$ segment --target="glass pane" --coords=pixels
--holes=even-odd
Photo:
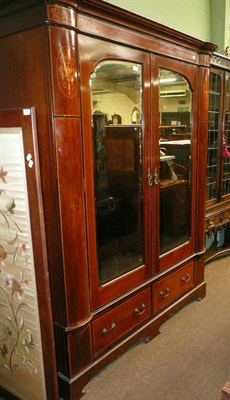
[[[142,171],[142,127],[141,123],[142,105],[142,69],[141,65],[128,62],[106,61],[99,64],[91,76],[90,83],[91,87],[92,129],[94,145],[95,200],[97,237],[97,251],[100,283],[103,284],[143,264],[144,260],[143,251],[144,246],[143,235],[143,218]]]
[[[209,105],[209,114],[208,137],[208,142],[207,165],[207,185],[206,196],[207,200],[217,199],[218,172],[218,155],[219,139],[218,141],[220,118],[220,102],[221,80],[221,76],[212,72],[210,75],[210,82]]]
[[[225,103],[225,130],[223,140],[223,180],[222,195],[226,195],[230,193],[230,77],[229,75],[226,81]]]
[[[160,82],[160,151],[160,253],[162,254],[182,244],[188,240],[190,236],[190,231],[191,209],[190,202],[191,184],[190,180],[191,158],[191,101],[192,97],[189,85],[183,76],[167,70],[160,70],[160,74],[159,78]]]

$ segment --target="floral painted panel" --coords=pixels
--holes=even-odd
[[[45,400],[46,396],[39,319],[35,276],[28,200],[25,168],[33,168],[33,161],[30,155],[25,159],[23,145],[22,132],[20,128],[0,128],[0,135],[0,385],[21,399],[34,400]]]

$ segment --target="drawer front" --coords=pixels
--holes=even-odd
[[[150,317],[151,313],[151,289],[149,288],[131,298],[108,312],[100,317],[94,320],[92,324],[93,332],[93,347],[95,355],[120,338],[128,332]]]
[[[153,300],[154,314],[164,308],[189,290],[193,285],[193,261],[165,278],[161,279],[160,281],[153,285]]]

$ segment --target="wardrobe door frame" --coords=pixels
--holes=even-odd
[[[191,215],[190,219],[191,223],[190,236],[188,241],[173,249],[161,255],[160,254],[160,236],[151,238],[156,242],[151,243],[155,254],[154,258],[157,264],[155,272],[158,273],[182,262],[187,259],[191,258],[194,254],[195,248],[195,234],[196,206],[196,160],[197,156],[198,130],[198,126],[197,122],[198,118],[198,68],[195,64],[191,64],[178,60],[152,54],[151,63],[152,83],[151,87],[152,89],[151,96],[153,103],[151,115],[152,115],[151,126],[152,133],[151,137],[153,138],[152,149],[153,160],[152,171],[159,171],[160,166],[159,153],[159,141],[160,137],[159,128],[160,123],[159,118],[159,69],[165,69],[183,75],[188,82],[189,83],[192,95],[192,112],[193,116],[192,121],[192,127],[191,150],[192,157],[191,180]],[[160,185],[155,185],[154,189],[153,198],[154,209],[153,214],[154,215],[153,222],[156,230],[160,233]]]
[[[150,107],[150,59],[147,53],[109,42],[84,36],[79,34],[78,38],[79,42],[79,52],[81,83],[81,88],[82,116],[84,123],[82,123],[83,137],[84,164],[87,219],[88,252],[91,299],[92,310],[95,310],[132,290],[139,285],[143,284],[152,276],[150,254],[149,250],[150,226],[150,188],[147,184],[147,173],[150,163],[150,147],[149,138],[150,126],[148,118],[148,111]],[[97,261],[96,235],[94,188],[94,167],[93,163],[94,157],[92,136],[91,115],[91,101],[89,81],[92,74],[99,63],[106,60],[123,61],[138,63],[143,66],[142,84],[143,90],[143,117],[142,121],[143,135],[143,185],[144,207],[143,219],[145,248],[144,253],[145,264],[105,284],[100,285],[99,281]]]
[[[220,100],[219,107],[218,128],[218,151],[217,160],[220,160],[220,162],[216,161],[218,162],[216,178],[217,180],[216,188],[217,187],[216,197],[212,199],[208,200],[206,200],[206,208],[209,208],[216,205],[217,204],[221,201],[221,194],[222,182],[221,184],[222,170],[223,166],[222,165],[222,139],[224,127],[224,123],[223,112],[222,112],[224,105],[224,93],[225,75],[223,70],[219,69],[212,68],[210,71],[210,74],[214,74],[219,76],[220,78]]]

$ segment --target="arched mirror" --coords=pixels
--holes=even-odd
[[[160,253],[163,254],[188,241],[190,236],[191,222],[191,137],[192,115],[192,95],[188,81],[182,75],[173,72],[169,70],[161,69],[159,76],[159,86],[160,136],[159,144],[160,148]]]
[[[144,260],[143,213],[142,164],[142,66],[138,64],[129,62],[109,60],[99,63],[90,78],[92,122],[92,131],[94,147],[94,186],[95,198],[98,271],[100,284],[104,284],[126,273],[143,264]]]

